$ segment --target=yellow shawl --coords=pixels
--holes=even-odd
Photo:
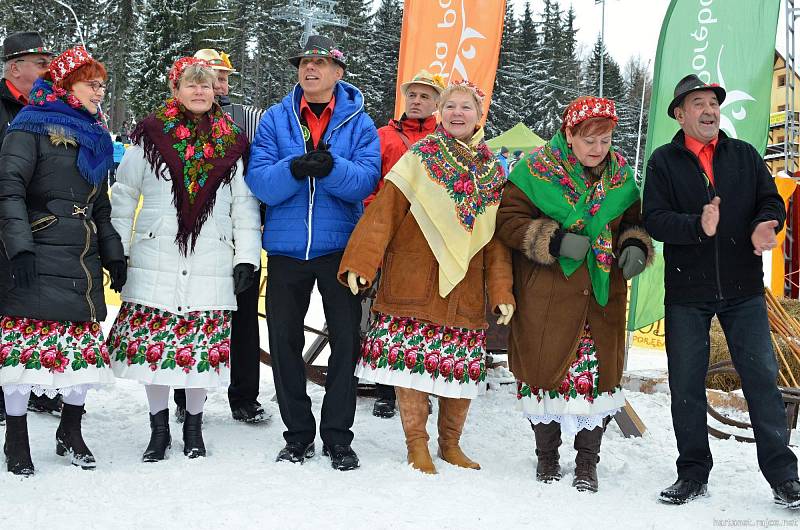
[[[428,243],[439,265],[439,294],[445,298],[466,275],[471,258],[492,239],[503,186],[506,179],[495,157],[483,141],[484,130],[480,128],[466,144],[440,129],[414,144],[385,177],[400,189],[410,203],[410,210]]]

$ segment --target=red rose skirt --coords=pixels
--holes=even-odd
[[[360,357],[354,373],[357,377],[382,384],[410,388],[443,397],[471,399],[485,392],[486,386],[485,348],[486,342],[485,330],[479,329],[475,330],[437,325],[419,321],[413,318],[378,314],[372,324],[363,343]]]
[[[22,393],[31,391],[38,395],[46,394],[52,398],[58,393],[69,395],[73,389],[83,389],[115,382],[100,323],[94,322],[81,322],[42,320],[29,318],[2,316],[0,320],[0,386],[4,387],[6,392],[15,391]]]
[[[227,388],[230,378],[230,350],[231,310],[214,310],[190,312],[185,315],[177,315],[165,310],[128,302],[123,302],[109,335],[107,342],[114,372],[120,378],[133,379],[145,384],[165,385],[181,388],[205,388],[210,390],[223,386]]]
[[[533,387],[522,381],[517,381],[517,395],[519,407],[527,418],[534,424],[555,421],[561,424],[562,432],[573,435],[582,429],[593,429],[598,426],[602,426],[604,418],[614,415],[625,404],[625,396],[621,387],[617,387],[609,392],[600,392],[596,385],[599,375],[599,365],[594,342],[587,322],[584,328],[584,332],[578,344],[575,358],[558,388],[554,389],[545,389]]]

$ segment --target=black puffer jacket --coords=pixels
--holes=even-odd
[[[8,134],[0,152],[0,236],[4,249],[0,256],[0,315],[19,316],[53,320],[88,321],[103,321],[106,315],[101,265],[125,259],[120,237],[110,223],[111,207],[105,182],[101,187],[90,185],[80,174],[76,166],[77,148],[74,144],[64,145],[63,136],[56,146],[51,136],[14,131]],[[25,251],[35,253],[38,279],[29,289],[12,288],[8,260]]]

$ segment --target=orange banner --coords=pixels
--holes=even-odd
[[[405,108],[399,85],[413,77],[415,73],[424,68],[434,74],[441,74],[447,82],[463,79],[470,80],[482,89],[487,95],[484,105],[484,120],[488,109],[495,78],[501,44],[506,0],[405,0],[398,69],[395,115],[399,117]]]

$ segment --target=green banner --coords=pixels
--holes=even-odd
[[[720,126],[729,136],[749,142],[763,155],[767,142],[777,23],[780,6],[779,0],[671,0],[661,30],[656,56],[645,156],[646,161],[654,149],[670,141],[679,128],[678,123],[667,115],[667,108],[673,97],[675,84],[685,76],[694,73],[705,83],[717,83],[725,88],[727,95],[720,108]],[[663,257],[658,255],[656,265],[635,279],[632,285],[628,323],[628,330],[639,329],[663,318]]]

